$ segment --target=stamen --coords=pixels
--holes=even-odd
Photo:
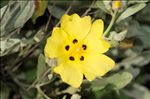
[[[75,39],[72,41],[74,44],[79,42],[78,41],[77,39],[76,39]]]
[[[76,59],[72,56],[71,56],[68,58],[72,61],[74,61]]]
[[[80,59],[82,62],[84,60],[84,56],[81,56]]]
[[[66,45],[65,48],[67,51],[69,50],[70,46],[68,45]]]
[[[84,43],[82,46],[83,50],[86,50],[87,48],[87,47]]]

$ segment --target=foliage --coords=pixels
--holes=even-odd
[[[150,78],[149,66],[150,60],[150,29],[149,25],[150,21],[150,5],[148,0],[120,0],[122,5],[116,9],[112,9],[112,0],[87,0],[89,1],[81,0],[48,0],[50,1],[42,0],[30,0],[24,1],[4,0],[0,0],[0,34],[0,58],[1,62],[0,69],[0,95],[1,99],[36,99],[34,98],[41,99],[71,99],[92,99],[149,99],[150,95],[150,84],[149,86]],[[65,13],[71,14],[76,13],[82,16],[89,15],[95,20],[100,18],[104,20],[105,25],[105,29],[104,33],[105,39],[109,41],[113,48],[106,54],[112,58],[116,61],[116,65],[114,69],[102,78],[98,78],[91,82],[85,80],[80,88],[76,89],[69,86],[63,82],[61,80],[58,75],[54,74],[52,70],[54,65],[56,64],[56,59],[52,60],[44,57],[43,51],[47,37],[49,37],[53,28],[54,27],[59,25],[60,17]]]

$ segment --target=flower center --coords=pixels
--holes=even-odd
[[[77,47],[75,50],[78,54],[80,52],[80,48]]]
[[[79,61],[84,61],[85,57],[84,58],[83,54],[87,49],[87,45],[86,44],[78,43],[78,41],[76,38],[72,40],[73,46],[72,44],[70,45],[66,45],[65,48],[66,51],[69,52],[69,59],[70,61],[81,60]]]

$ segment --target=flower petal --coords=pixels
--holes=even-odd
[[[95,77],[99,76],[103,76],[105,74],[114,67],[115,63],[112,59],[102,54],[90,54],[86,56],[85,55],[85,60],[82,62],[81,62],[83,70],[83,73],[88,80],[91,81],[94,79],[95,79]]]
[[[103,20],[99,19],[95,21],[94,21],[91,28],[89,35],[90,36],[94,36],[100,38],[102,38],[104,28],[104,24]]]
[[[87,50],[100,53],[105,53],[110,47],[110,45],[107,41],[103,40],[102,36],[104,27],[104,24],[102,20],[100,19],[98,20],[96,20],[92,25],[91,29],[89,33],[83,42],[86,44],[87,44],[87,45],[89,49]]]
[[[73,87],[78,88],[81,84],[83,79],[83,75],[81,69],[79,67],[81,66],[79,64],[75,64],[72,62],[69,62],[65,63],[61,65],[57,66],[54,68],[54,72],[60,74],[62,80],[67,83]]]
[[[67,38],[67,35],[61,28],[55,27],[52,32],[52,36],[47,39],[47,42],[44,50],[45,54],[48,58],[53,58],[58,57],[62,55],[66,54],[65,46],[70,44],[68,44],[69,42]]]
[[[90,30],[91,26],[91,18],[90,16],[86,16],[82,18],[76,14],[74,14],[70,16],[66,14],[64,15],[63,16],[61,20],[61,28],[65,30],[64,31],[70,35],[71,39],[74,39],[75,37],[79,39],[80,40],[81,40],[87,35]]]
[[[109,47],[110,49],[110,44],[104,40],[100,39],[102,40],[95,38],[90,38],[92,39],[88,39],[84,40],[84,43],[87,44],[87,50],[88,52],[101,53],[106,53],[104,52],[108,51]]]

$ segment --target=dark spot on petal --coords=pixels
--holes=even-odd
[[[71,42],[73,42],[73,44],[78,43],[78,41],[79,40],[75,39]]]
[[[68,58],[72,61],[74,61],[76,59],[72,56],[71,56]]]
[[[67,51],[69,50],[70,46],[68,45],[66,45],[65,48]]]
[[[83,50],[86,50],[87,48],[87,47],[84,43],[82,46]]]
[[[82,62],[84,60],[84,56],[81,56],[80,59]]]

